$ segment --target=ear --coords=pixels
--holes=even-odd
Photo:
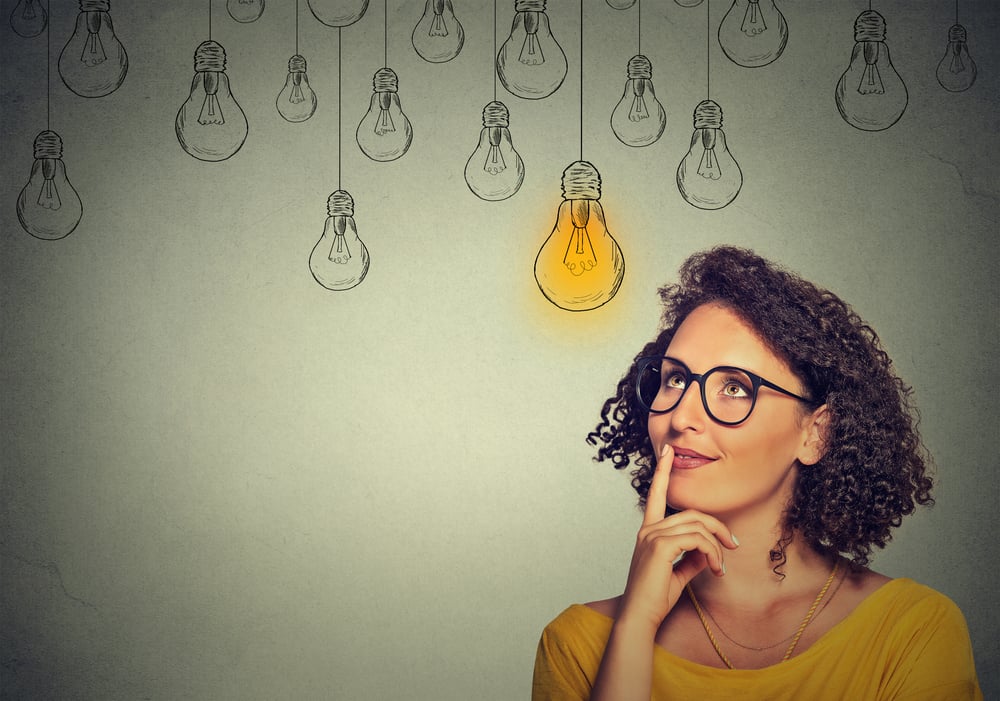
[[[803,441],[798,452],[797,459],[803,465],[814,465],[824,456],[826,449],[830,419],[832,419],[826,403],[812,412],[803,422]]]

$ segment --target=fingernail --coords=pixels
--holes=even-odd
[[[721,568],[722,572],[722,576],[726,574],[726,568],[725,563],[723,560]]]
[[[735,535],[731,533],[730,535],[733,542],[737,547],[741,544]]]

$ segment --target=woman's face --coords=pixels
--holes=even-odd
[[[817,419],[823,408],[805,416],[798,400],[761,386],[755,408],[747,420],[736,426],[719,425],[708,416],[701,401],[699,382],[693,380],[676,408],[665,414],[649,414],[648,432],[657,456],[669,444],[675,451],[668,491],[668,502],[673,509],[695,509],[721,517],[765,510],[779,517],[792,493],[799,463],[812,464],[820,457]],[[741,319],[724,307],[708,303],[695,309],[680,325],[665,354],[686,364],[692,373],[699,374],[718,366],[731,366],[748,370],[794,393],[804,395],[804,387],[785,362],[770,351]]]

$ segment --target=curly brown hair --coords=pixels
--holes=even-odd
[[[692,255],[680,268],[680,282],[659,289],[664,308],[662,331],[635,356],[662,355],[682,322],[695,308],[711,302],[726,307],[754,329],[764,343],[794,371],[815,403],[812,409],[826,403],[829,414],[823,457],[814,465],[799,470],[793,497],[785,510],[782,535],[772,554],[777,573],[784,562],[784,549],[795,533],[816,550],[833,550],[849,557],[858,566],[868,565],[873,546],[881,548],[891,539],[891,530],[918,505],[932,505],[929,458],[916,430],[918,415],[911,401],[911,389],[893,371],[892,363],[874,331],[842,299],[746,249],[722,246]],[[598,448],[596,461],[611,460],[615,469],[625,469],[633,460],[632,484],[639,496],[639,506],[644,507],[656,463],[647,430],[647,415],[633,395],[637,366],[634,360],[612,397],[605,401],[601,411],[602,421],[586,439]]]

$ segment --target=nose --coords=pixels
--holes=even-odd
[[[702,431],[709,419],[702,402],[700,380],[692,380],[677,406],[666,415],[670,417],[671,429],[676,432],[689,431]]]

